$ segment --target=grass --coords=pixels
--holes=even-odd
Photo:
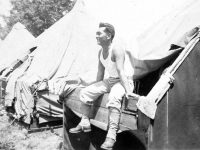
[[[16,124],[15,125],[11,125],[11,121],[9,121],[9,117],[5,114],[2,116],[0,116],[0,150],[61,150],[62,148],[62,136],[60,136],[57,134],[53,133],[49,130],[45,131],[37,132],[29,134],[28,134],[27,130]]]

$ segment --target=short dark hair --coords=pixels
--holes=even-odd
[[[99,25],[99,29],[101,27],[105,27],[106,28],[106,32],[110,33],[111,35],[111,41],[112,41],[115,35],[115,30],[113,26],[111,24],[107,23],[102,23],[102,21]]]

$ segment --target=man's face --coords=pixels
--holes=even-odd
[[[102,44],[107,43],[110,38],[109,37],[107,32],[106,31],[106,27],[101,27],[97,30],[96,34],[97,44],[100,45],[104,45]]]

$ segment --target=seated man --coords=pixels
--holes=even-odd
[[[109,110],[109,127],[107,135],[105,142],[101,146],[101,148],[106,149],[112,149],[116,140],[116,132],[117,134],[120,118],[120,111],[122,98],[125,94],[128,99],[130,96],[134,96],[134,93],[132,93],[134,86],[132,76],[129,59],[124,50],[118,45],[113,45],[112,41],[115,35],[115,30],[113,26],[107,23],[100,23],[99,28],[96,33],[97,44],[103,48],[99,52],[99,61],[97,77],[97,82],[83,89],[80,94],[80,99],[82,102],[81,110],[82,108],[82,118],[80,122],[77,127],[70,129],[69,133],[77,133],[82,131],[87,132],[91,131],[91,128],[89,118],[90,110],[94,100],[95,100],[101,95],[106,92],[110,92],[108,99],[108,102],[106,106]],[[103,81],[105,69],[109,75],[109,79],[104,79]]]

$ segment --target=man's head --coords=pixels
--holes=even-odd
[[[99,28],[97,32],[96,31],[96,36],[98,44],[100,45],[104,43],[105,42],[111,41],[111,43],[115,35],[115,31],[114,27],[110,24],[106,23],[100,23],[99,26]]]

